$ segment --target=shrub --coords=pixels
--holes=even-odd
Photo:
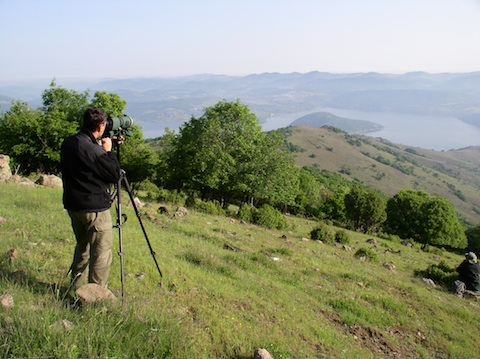
[[[222,207],[218,201],[200,201],[196,203],[195,202],[194,209],[197,210],[197,211],[215,215],[225,215],[225,211]]]
[[[253,220],[253,215],[252,213],[254,209],[254,207],[246,203],[242,203],[238,211],[238,215],[237,213],[238,218],[245,221],[252,222]]]
[[[368,260],[373,262],[377,262],[378,260],[378,254],[371,249],[367,248],[360,248],[360,250],[359,248],[355,254],[355,257],[360,258],[365,257],[367,261]]]
[[[457,279],[457,274],[455,268],[450,267],[445,261],[441,261],[437,264],[433,264],[429,265],[424,271],[418,270],[414,271],[416,275],[431,279],[437,284],[441,285],[446,286],[450,285],[453,281]]]
[[[384,232],[380,232],[378,235],[379,238],[385,239],[391,241],[391,242],[400,243],[402,242],[402,239],[397,235]]]
[[[174,190],[170,191],[171,190],[161,189],[158,194],[158,199],[159,201],[168,202],[174,203],[181,206],[184,206],[186,201],[187,197],[183,192],[178,192]]]
[[[351,238],[348,232],[344,230],[340,230],[335,233],[335,240],[337,243],[344,244],[349,244],[351,239]]]
[[[319,240],[325,243],[332,244],[336,243],[335,242],[335,233],[324,223],[322,222],[310,232],[310,236],[312,240]]]
[[[137,187],[137,191],[140,191],[145,193],[145,197],[149,200],[154,201],[159,197],[160,190],[159,189],[153,182],[146,180],[141,182],[140,182]]]
[[[282,229],[286,228],[287,224],[285,219],[282,213],[268,204],[265,204],[257,210],[253,212],[253,223],[254,223],[267,228],[278,229]]]

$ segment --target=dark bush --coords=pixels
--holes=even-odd
[[[422,276],[422,277],[431,279],[437,284],[448,287],[453,281],[457,279],[458,276],[455,268],[450,267],[445,261],[441,261],[437,264],[432,264],[428,266],[425,270],[416,270],[415,273],[418,276]]]
[[[284,215],[279,211],[268,204],[264,204],[263,206],[253,212],[253,223],[254,223],[267,228],[278,229],[282,229],[286,228],[287,224]]]
[[[351,238],[349,234],[346,230],[340,230],[335,233],[335,240],[337,243],[344,244],[349,244],[351,240]]]
[[[254,209],[254,207],[246,203],[242,203],[240,207],[237,215],[239,219],[249,222],[252,222],[253,220],[253,215],[252,213]]]
[[[322,222],[310,232],[310,236],[312,240],[319,240],[325,243],[330,244],[334,244],[335,242],[335,233],[324,223]]]
[[[359,248],[355,254],[355,257],[360,258],[365,257],[367,261],[376,262],[378,261],[378,256],[376,252],[371,249],[367,248]]]
[[[194,209],[200,212],[216,215],[225,215],[225,211],[222,207],[218,201],[201,201],[196,203],[195,202]]]

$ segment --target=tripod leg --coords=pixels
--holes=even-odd
[[[122,177],[124,172],[123,171],[116,186],[117,208],[116,207],[117,215],[117,222],[115,226],[119,232],[119,249],[118,253],[120,260],[121,289],[122,297],[123,298],[125,294],[124,275],[123,247],[123,226],[122,221],[123,217],[122,213],[121,190],[121,185]]]
[[[133,197],[132,191],[131,191],[129,183],[125,174],[123,176],[123,181],[126,189],[128,193],[136,215],[140,224],[142,230],[151,254],[155,263],[160,276],[161,277],[163,276],[160,268],[156,258],[156,254],[152,247],[143,224],[140,213],[139,212]]]

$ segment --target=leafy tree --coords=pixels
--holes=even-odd
[[[411,189],[405,189],[400,191],[388,200],[386,209],[387,215],[387,219],[385,223],[385,231],[389,233],[397,235],[402,238],[406,239],[411,238],[418,242],[422,224],[421,211],[422,206],[429,201],[429,195],[424,191],[419,191]]]
[[[299,171],[295,166],[294,159],[284,146],[284,142],[281,134],[276,130],[264,135],[264,141],[260,141],[253,150],[256,155],[251,160],[250,166],[253,172],[244,172],[246,181],[251,179],[251,191],[247,193],[258,201],[267,202],[279,208],[287,209],[295,205],[295,200],[299,191]]]
[[[126,101],[122,100],[120,96],[116,94],[98,91],[94,95],[94,96],[91,102],[91,106],[97,107],[102,109],[106,112],[108,116],[120,116],[124,114],[124,110],[126,106]]]
[[[176,162],[175,158],[178,135],[173,131],[167,128],[165,130],[165,134],[156,140],[155,147],[159,149],[156,151],[157,159],[155,182],[159,187],[174,189],[179,189],[176,182],[176,170],[180,164]]]
[[[57,86],[54,79],[48,88],[42,92],[43,106],[37,110],[30,109],[27,104],[19,101],[12,103],[11,109],[0,117],[0,151],[10,155],[14,164],[19,166],[19,172],[27,174],[33,171],[52,173],[60,173],[60,148],[63,141],[66,137],[77,132],[81,125],[85,109],[90,106],[102,107],[109,116],[118,116],[123,114],[126,102],[117,95],[104,92],[96,92],[90,104],[88,92],[80,93]],[[139,182],[153,175],[156,162],[155,154],[150,146],[145,146],[140,126],[133,124],[132,129],[133,134],[122,147],[121,165],[128,173],[130,181]]]
[[[147,179],[151,179],[155,173],[155,169],[157,164],[157,157],[152,147],[145,143],[140,126],[133,124],[132,127],[132,135],[127,137],[119,149],[120,152],[119,157],[122,169],[125,170],[127,176],[133,190],[135,190],[137,184]]]
[[[57,86],[55,79],[53,79],[49,89],[44,90],[42,94],[43,106],[41,110],[45,115],[53,114],[54,117],[60,118],[64,121],[81,125],[81,120],[83,117],[83,113],[88,106],[88,100],[89,96],[88,92],[80,93],[73,90],[68,90],[60,86]]]
[[[345,208],[347,220],[348,220],[354,229],[366,233],[372,233],[378,231],[380,227],[386,219],[386,214],[385,210],[386,206],[386,200],[383,195],[376,191],[355,186],[345,196]]]
[[[315,215],[315,209],[318,205],[322,199],[322,190],[324,187],[318,183],[315,177],[310,173],[304,169],[300,169],[298,174],[299,188],[295,199],[295,203],[299,211],[305,214],[311,215]]]
[[[385,227],[386,232],[397,235],[402,238],[411,238],[417,242],[421,243],[425,246],[430,244],[448,246],[455,248],[464,248],[467,244],[465,232],[458,218],[455,210],[453,206],[449,201],[442,197],[430,197],[426,192],[410,189],[406,189],[401,191],[387,201],[387,219]]]
[[[473,227],[468,228],[465,232],[468,242],[468,249],[478,254],[480,254],[480,224]]]
[[[59,153],[61,144],[65,137],[74,133],[78,130],[80,118],[88,104],[88,94],[65,89],[56,85],[53,79],[49,88],[42,92],[43,106],[38,110],[30,110],[27,104],[20,101],[12,103],[11,109],[0,117],[0,147],[1,151],[10,155],[14,163],[20,166],[20,173],[26,173],[37,171],[52,173],[58,173],[59,169],[60,157]]]
[[[166,182],[174,185],[178,190],[185,189],[199,192],[203,199],[219,200],[224,205],[227,201],[238,200],[242,202],[247,198],[267,199],[277,205],[293,203],[295,195],[289,189],[298,184],[294,170],[293,159],[283,149],[284,143],[280,135],[276,133],[267,134],[263,133],[256,117],[247,107],[239,102],[228,102],[224,100],[206,109],[204,114],[198,118],[193,117],[180,128],[178,137],[169,136],[170,144],[175,144],[172,151],[170,147],[166,162],[169,172]]]
[[[430,200],[422,205],[420,215],[422,221],[422,225],[420,231],[420,238],[426,247],[427,244],[436,245],[449,246],[455,248],[465,248],[467,244],[467,240],[465,235],[465,231],[458,218],[455,210],[452,204],[446,199],[442,197],[432,197]]]
[[[74,133],[78,126],[77,122],[64,122],[62,113],[53,107],[49,113],[44,113],[39,110],[31,110],[25,102],[18,101],[13,103],[11,107],[0,119],[0,151],[11,156],[15,165],[19,165],[19,172],[24,173],[28,173],[34,171],[38,171],[50,173],[58,173],[60,160],[59,150],[64,137]]]
[[[350,191],[350,187],[344,186],[337,186],[336,188],[330,189],[324,197],[325,197],[323,201],[319,206],[320,215],[324,218],[334,220],[341,222],[345,222],[346,218],[345,195]]]

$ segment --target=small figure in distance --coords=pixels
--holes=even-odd
[[[480,266],[478,263],[477,257],[474,252],[469,252],[465,254],[465,259],[459,266],[456,270],[459,275],[459,280],[466,284],[466,290],[480,293]]]

